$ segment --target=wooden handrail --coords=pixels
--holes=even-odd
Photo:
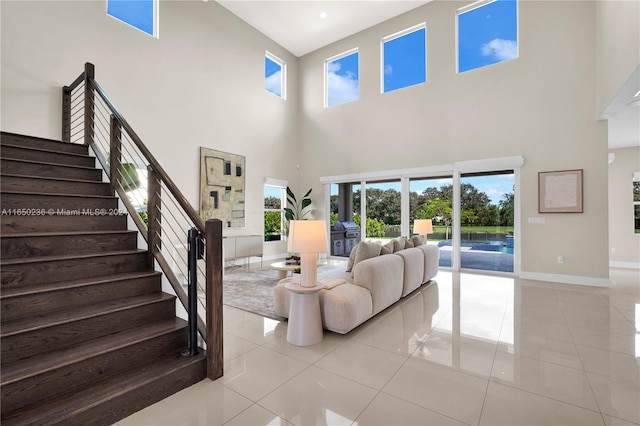
[[[205,233],[205,225],[204,221],[193,208],[164,169],[141,141],[141,139],[114,105],[99,84],[94,79],[90,79],[90,84],[100,96],[109,108],[122,127],[130,137],[137,147],[146,158],[155,171],[159,176],[160,180],[163,181],[169,190],[174,196],[176,200],[196,226],[200,232]]]

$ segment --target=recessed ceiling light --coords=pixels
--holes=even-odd
[[[324,11],[323,10],[320,14],[320,16],[323,20],[324,19],[327,17],[327,13]]]

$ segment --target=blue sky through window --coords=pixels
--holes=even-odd
[[[517,0],[498,0],[458,14],[458,72],[462,72],[512,59],[518,57],[517,32]]]
[[[274,94],[279,97],[283,97],[283,80],[282,75],[283,65],[279,63],[272,59],[267,55],[265,58],[265,86],[266,90]]]
[[[328,107],[347,102],[357,100],[359,96],[358,52],[356,51],[347,55],[326,63],[326,79],[327,83],[326,104]]]
[[[155,20],[154,9],[154,4],[158,0],[107,0],[107,14],[128,24],[152,36],[155,36],[154,25]]]
[[[383,70],[383,93],[406,87],[426,82],[426,28],[423,27],[387,41],[383,41],[383,53],[384,57]]]

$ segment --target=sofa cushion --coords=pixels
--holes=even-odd
[[[394,254],[403,259],[403,282],[402,297],[403,297],[420,287],[424,280],[424,261],[425,256],[423,251],[418,248],[409,248]]]
[[[346,270],[347,272],[351,272],[353,267],[357,250],[358,245],[359,243],[357,245],[353,247],[350,253],[349,258],[347,264]]]
[[[424,253],[424,269],[423,282],[426,282],[432,279],[437,275],[439,267],[439,261],[440,253],[439,249],[437,245],[429,244],[425,244],[416,248]]]
[[[329,290],[321,290],[319,294],[322,323],[324,328],[341,334],[345,334],[368,319],[372,316],[372,300],[369,291],[362,287],[348,283],[333,288]]]
[[[373,306],[373,314],[376,314],[394,303],[401,298],[403,287],[402,283],[403,277],[403,260],[398,256],[388,255],[386,256],[379,256],[367,259],[355,265],[353,269],[354,274],[353,283],[367,289],[371,294]]]
[[[372,316],[372,301],[370,292],[365,288],[347,282],[329,289],[324,289],[319,292],[320,308],[323,327],[328,330],[343,334],[348,332],[367,320]],[[278,285],[274,289],[274,305],[276,314],[283,317],[288,318],[291,298],[291,292],[285,288],[285,284],[291,281],[291,277],[279,281]]]
[[[380,255],[382,245],[375,242],[370,242],[362,241],[356,246],[357,248],[353,265],[353,268],[359,263],[369,258],[376,257]],[[352,277],[353,275],[353,269],[352,270]]]

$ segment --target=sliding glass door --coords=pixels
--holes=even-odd
[[[461,174],[460,185],[460,268],[467,269],[514,273],[514,174],[513,170],[503,171]]]
[[[440,253],[439,266],[444,267],[452,267],[453,206],[453,180],[451,176],[430,178],[413,178],[409,180],[409,222],[412,227],[415,219],[432,219],[434,233],[427,235],[427,243],[439,245]]]

